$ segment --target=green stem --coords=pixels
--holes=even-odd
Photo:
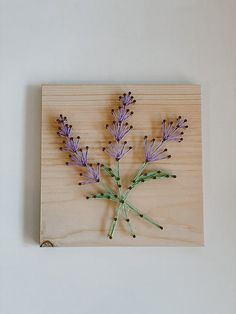
[[[116,184],[117,181],[119,181],[119,177],[115,171],[109,166],[107,165],[103,165],[102,170],[103,168],[103,170],[108,176],[112,177],[112,178]]]
[[[112,239],[113,236],[117,226],[118,221],[120,214],[120,212],[122,208],[123,204],[120,204],[118,208],[116,210],[116,215],[114,217],[108,233],[109,238]]]
[[[138,209],[129,203],[127,201],[126,204],[135,214],[139,215],[139,216],[155,226],[162,230],[163,228],[160,224],[147,215],[144,214]]]
[[[147,162],[144,162],[140,167],[138,170],[136,175],[133,181],[137,181],[135,180],[141,175],[143,171],[146,167],[147,166]]]
[[[103,199],[110,200],[115,202],[119,202],[119,201],[118,197],[116,197],[113,195],[109,193],[98,193],[96,194],[91,194],[86,197],[88,198]]]
[[[111,194],[114,195],[116,195],[115,191],[106,184],[104,182],[100,181],[100,183],[105,190],[106,191]]]
[[[119,194],[119,198],[122,194],[121,181],[119,180],[120,181],[116,181],[116,183],[118,188]],[[120,164],[118,159],[117,164],[117,175],[120,179]]]
[[[111,200],[116,202],[120,201],[119,200],[117,193],[111,188],[106,184],[103,182],[101,181],[99,182],[100,186],[106,191],[99,193],[95,194],[91,194],[86,197],[89,198],[93,198],[106,199]]]
[[[131,186],[130,185],[131,189],[128,189],[124,194],[124,199],[128,199],[127,198],[130,192],[134,187],[135,186],[135,182],[137,179],[142,173],[146,167],[147,166],[147,162],[144,162],[139,168],[135,177],[132,182],[133,182]]]
[[[131,236],[135,238],[136,236],[133,229],[132,225],[129,219],[128,212],[125,206],[123,204],[123,210],[124,216],[128,226],[129,231]]]

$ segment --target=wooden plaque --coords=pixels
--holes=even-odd
[[[42,90],[42,142],[41,177],[41,221],[40,242],[41,246],[202,246],[204,242],[203,231],[202,178],[201,109],[200,85],[159,85],[155,84],[139,85],[124,84],[88,85],[43,85]],[[187,118],[189,127],[186,131],[183,143],[169,143],[168,149],[173,158],[150,165],[149,169],[161,168],[177,175],[176,179],[153,180],[139,186],[130,196],[132,203],[144,212],[161,223],[165,229],[160,230],[135,216],[131,216],[137,237],[133,239],[127,231],[127,223],[121,221],[112,241],[106,236],[113,217],[115,208],[113,203],[107,200],[85,199],[86,193],[97,191],[97,185],[78,186],[80,172],[77,168],[64,166],[69,156],[59,150],[62,140],[57,135],[57,125],[56,120],[60,113],[67,116],[76,135],[80,135],[82,146],[90,145],[90,162],[113,162],[101,149],[111,138],[105,127],[106,123],[112,120],[111,109],[119,105],[118,96],[130,90],[137,101],[133,108],[134,114],[130,119],[134,129],[127,137],[127,141],[131,143],[134,148],[121,162],[121,176],[124,184],[128,185],[143,160],[143,137],[147,135],[153,137],[160,137],[161,121],[165,119],[174,119],[180,115]]]

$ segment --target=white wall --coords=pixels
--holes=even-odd
[[[236,165],[236,0],[102,0],[98,1],[66,0],[0,0],[0,23],[1,129],[1,165],[0,264],[0,314],[48,314],[97,313],[200,314],[236,314]],[[42,249],[38,248],[40,187],[40,84],[45,83],[76,83],[80,82],[190,82],[202,84],[204,161],[205,248],[92,248]]]

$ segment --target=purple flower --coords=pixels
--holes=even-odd
[[[57,134],[62,137],[70,137],[72,132],[72,126],[70,125],[68,125],[67,119],[64,115],[64,118],[61,114],[60,116],[57,120],[57,121],[59,125],[58,131]]]
[[[110,156],[117,160],[117,161],[124,157],[132,148],[131,146],[129,147],[126,146],[127,144],[126,140],[124,143],[116,142],[115,143],[109,142],[109,143],[108,147],[105,148],[104,146],[103,151],[107,152]]]
[[[163,120],[162,125],[162,140],[163,142],[172,141],[176,141],[180,142],[183,140],[182,135],[185,133],[181,130],[189,127],[186,124],[187,120],[186,119],[182,119],[180,115],[177,119],[175,124],[172,122],[167,123],[166,120]]]
[[[76,153],[78,151],[79,147],[79,143],[80,137],[78,137],[75,139],[72,137],[67,137],[65,141],[62,143],[64,143],[64,147],[59,148],[64,151],[72,153]]]
[[[84,176],[85,180],[79,183],[79,185],[82,185],[91,183],[95,183],[100,181],[100,165],[98,162],[96,170],[92,165],[93,164],[88,164],[88,151],[89,147],[87,146],[83,149],[79,148],[80,137],[78,136],[75,140],[72,136],[71,138],[72,128],[73,127],[68,125],[67,118],[62,115],[61,114],[57,120],[59,127],[59,132],[57,132],[58,135],[65,138],[64,142],[63,140],[64,147],[60,147],[61,150],[65,151],[70,153],[69,158],[70,156],[71,161],[66,163],[66,165],[71,166],[77,166],[82,167],[86,169]]]
[[[145,161],[148,162],[153,162],[158,161],[163,159],[167,159],[171,157],[171,155],[167,155],[167,148],[163,149],[163,146],[168,142],[172,141],[176,141],[181,142],[183,139],[182,135],[183,137],[184,132],[181,130],[189,127],[186,125],[187,119],[182,119],[180,115],[176,120],[176,121],[175,125],[173,122],[166,123],[166,120],[163,120],[162,125],[162,138],[160,142],[156,142],[153,138],[149,143],[146,135],[144,138],[144,145]]]
[[[131,104],[135,103],[136,101],[132,95],[131,96],[131,92],[128,92],[128,94],[125,93],[121,96],[119,98],[120,101],[124,108],[125,107],[126,107],[130,105]]]
[[[67,117],[62,115],[63,114],[60,114],[58,119],[57,120],[58,124],[62,124],[67,123]]]
[[[133,111],[130,111],[130,110],[120,106],[117,110],[112,109],[112,114],[117,122],[121,123],[125,121],[132,115],[133,115]]]
[[[128,110],[126,107],[136,102],[136,101],[132,95],[131,97],[131,92],[128,92],[128,94],[123,94],[123,95],[119,97],[120,103],[121,101],[121,106],[119,106],[117,110],[112,109],[112,114],[115,119],[110,127],[107,123],[106,128],[111,134],[114,138],[116,142],[115,143],[109,142],[109,144],[107,148],[103,148],[103,151],[106,151],[109,155],[117,160],[117,161],[124,157],[132,147],[128,147],[126,146],[127,142],[126,141],[122,144],[120,143],[123,138],[133,129],[133,126],[128,124],[129,123],[125,121],[132,115],[133,115],[133,111]]]
[[[119,122],[113,121],[113,122],[112,126],[106,125],[106,129],[110,132],[117,142],[120,142],[130,131],[133,127],[134,126],[129,126],[127,122],[123,123],[122,121],[121,123]]]
[[[144,138],[144,145],[145,161],[148,162],[155,162],[163,159],[167,159],[171,157],[171,155],[167,155],[166,153],[167,151],[166,147],[164,150],[162,147],[162,142],[156,142],[155,139],[152,139],[152,140],[148,142],[148,139],[146,135]]]
[[[86,172],[85,174],[81,174],[85,179],[84,181],[80,182],[79,181],[79,185],[83,185],[87,184],[96,183],[100,182],[100,165],[98,162],[96,169],[93,168],[92,164],[87,165],[86,168]]]
[[[70,166],[74,166],[85,167],[88,165],[88,147],[87,145],[84,151],[82,150],[84,149],[80,149],[74,153],[70,155],[69,156],[71,160],[71,162],[67,162],[66,164]]]

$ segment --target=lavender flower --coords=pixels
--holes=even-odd
[[[135,103],[136,101],[132,95],[131,96],[131,92],[128,92],[128,94],[125,93],[121,96],[119,98],[120,101],[124,108],[125,107],[126,107],[130,105]]]
[[[113,143],[110,141],[108,145],[109,146],[105,148],[104,146],[103,151],[107,152],[108,154],[116,160],[118,161],[126,155],[132,148],[131,146],[127,147],[127,141],[123,142],[124,143],[117,142]]]
[[[106,128],[111,134],[115,139],[118,142],[120,142],[130,131],[133,127],[134,126],[129,126],[127,122],[126,123],[114,121],[113,122],[112,126],[106,125]]]
[[[67,162],[66,164],[72,166],[70,165],[74,166],[85,167],[88,165],[88,147],[87,145],[84,151],[82,150],[84,149],[80,149],[73,154],[69,155],[70,159],[71,157],[71,162]]]
[[[133,115],[133,111],[131,111],[128,109],[127,109],[124,107],[119,106],[118,110],[116,110],[112,109],[112,113],[114,117],[117,122],[121,123],[125,121],[132,115]]]
[[[185,129],[189,127],[186,125],[187,120],[182,118],[180,115],[177,119],[175,124],[172,122],[167,123],[166,120],[163,120],[162,125],[162,137],[163,137],[162,141],[176,141],[180,142],[183,140],[182,135],[185,133],[180,130]]]
[[[76,153],[78,151],[79,147],[79,142],[80,138],[79,136],[75,139],[72,137],[67,137],[65,141],[63,141],[64,147],[59,148],[64,151],[72,153]]]
[[[163,120],[162,125],[162,138],[159,143],[154,140],[156,139],[152,139],[149,143],[146,135],[144,138],[144,149],[145,161],[148,162],[155,162],[161,160],[170,158],[172,156],[165,153],[167,152],[167,148],[164,149],[163,146],[168,143],[166,142],[175,141],[179,142],[183,141],[183,136],[184,132],[181,130],[189,127],[186,124],[187,120],[182,118],[180,115],[176,120],[176,123],[171,122],[167,123],[166,120]]]
[[[133,128],[133,126],[128,124],[127,119],[134,113],[125,107],[135,103],[136,101],[132,95],[131,97],[131,92],[128,92],[128,94],[123,94],[123,96],[120,96],[119,99],[121,103],[117,110],[112,109],[112,114],[115,119],[110,127],[107,123],[106,128],[111,134],[114,137],[115,143],[109,142],[108,147],[102,149],[105,151],[112,157],[118,161],[126,155],[132,148],[131,146],[129,147],[126,146],[127,142],[126,141],[122,144],[120,143],[124,138]]]
[[[145,162],[155,162],[163,159],[167,159],[171,157],[171,155],[167,155],[166,153],[167,151],[166,147],[164,150],[162,147],[162,142],[157,143],[155,139],[152,139],[149,143],[146,135],[144,138],[144,148],[145,158]]]
[[[85,149],[79,148],[80,137],[79,136],[75,139],[71,136],[72,130],[72,126],[68,125],[67,118],[61,115],[57,120],[59,127],[59,132],[56,133],[61,137],[66,138],[63,142],[64,146],[59,148],[63,151],[70,152],[69,156],[71,160],[70,162],[66,162],[66,165],[71,166],[76,166],[85,168],[85,175],[84,173],[85,180],[79,183],[79,185],[85,184],[96,183],[100,181],[100,164],[97,164],[97,169],[93,168],[92,164],[88,164],[88,146],[85,147]]]
[[[80,174],[86,179],[83,181],[78,183],[80,184],[78,185],[82,185],[96,183],[100,182],[100,163],[98,163],[96,169],[93,168],[92,164],[90,164],[86,166],[86,174]]]
[[[58,119],[57,120],[57,121],[59,125],[57,134],[62,137],[70,137],[71,135],[72,130],[72,126],[70,125],[68,125],[67,118],[62,116],[61,114]]]

